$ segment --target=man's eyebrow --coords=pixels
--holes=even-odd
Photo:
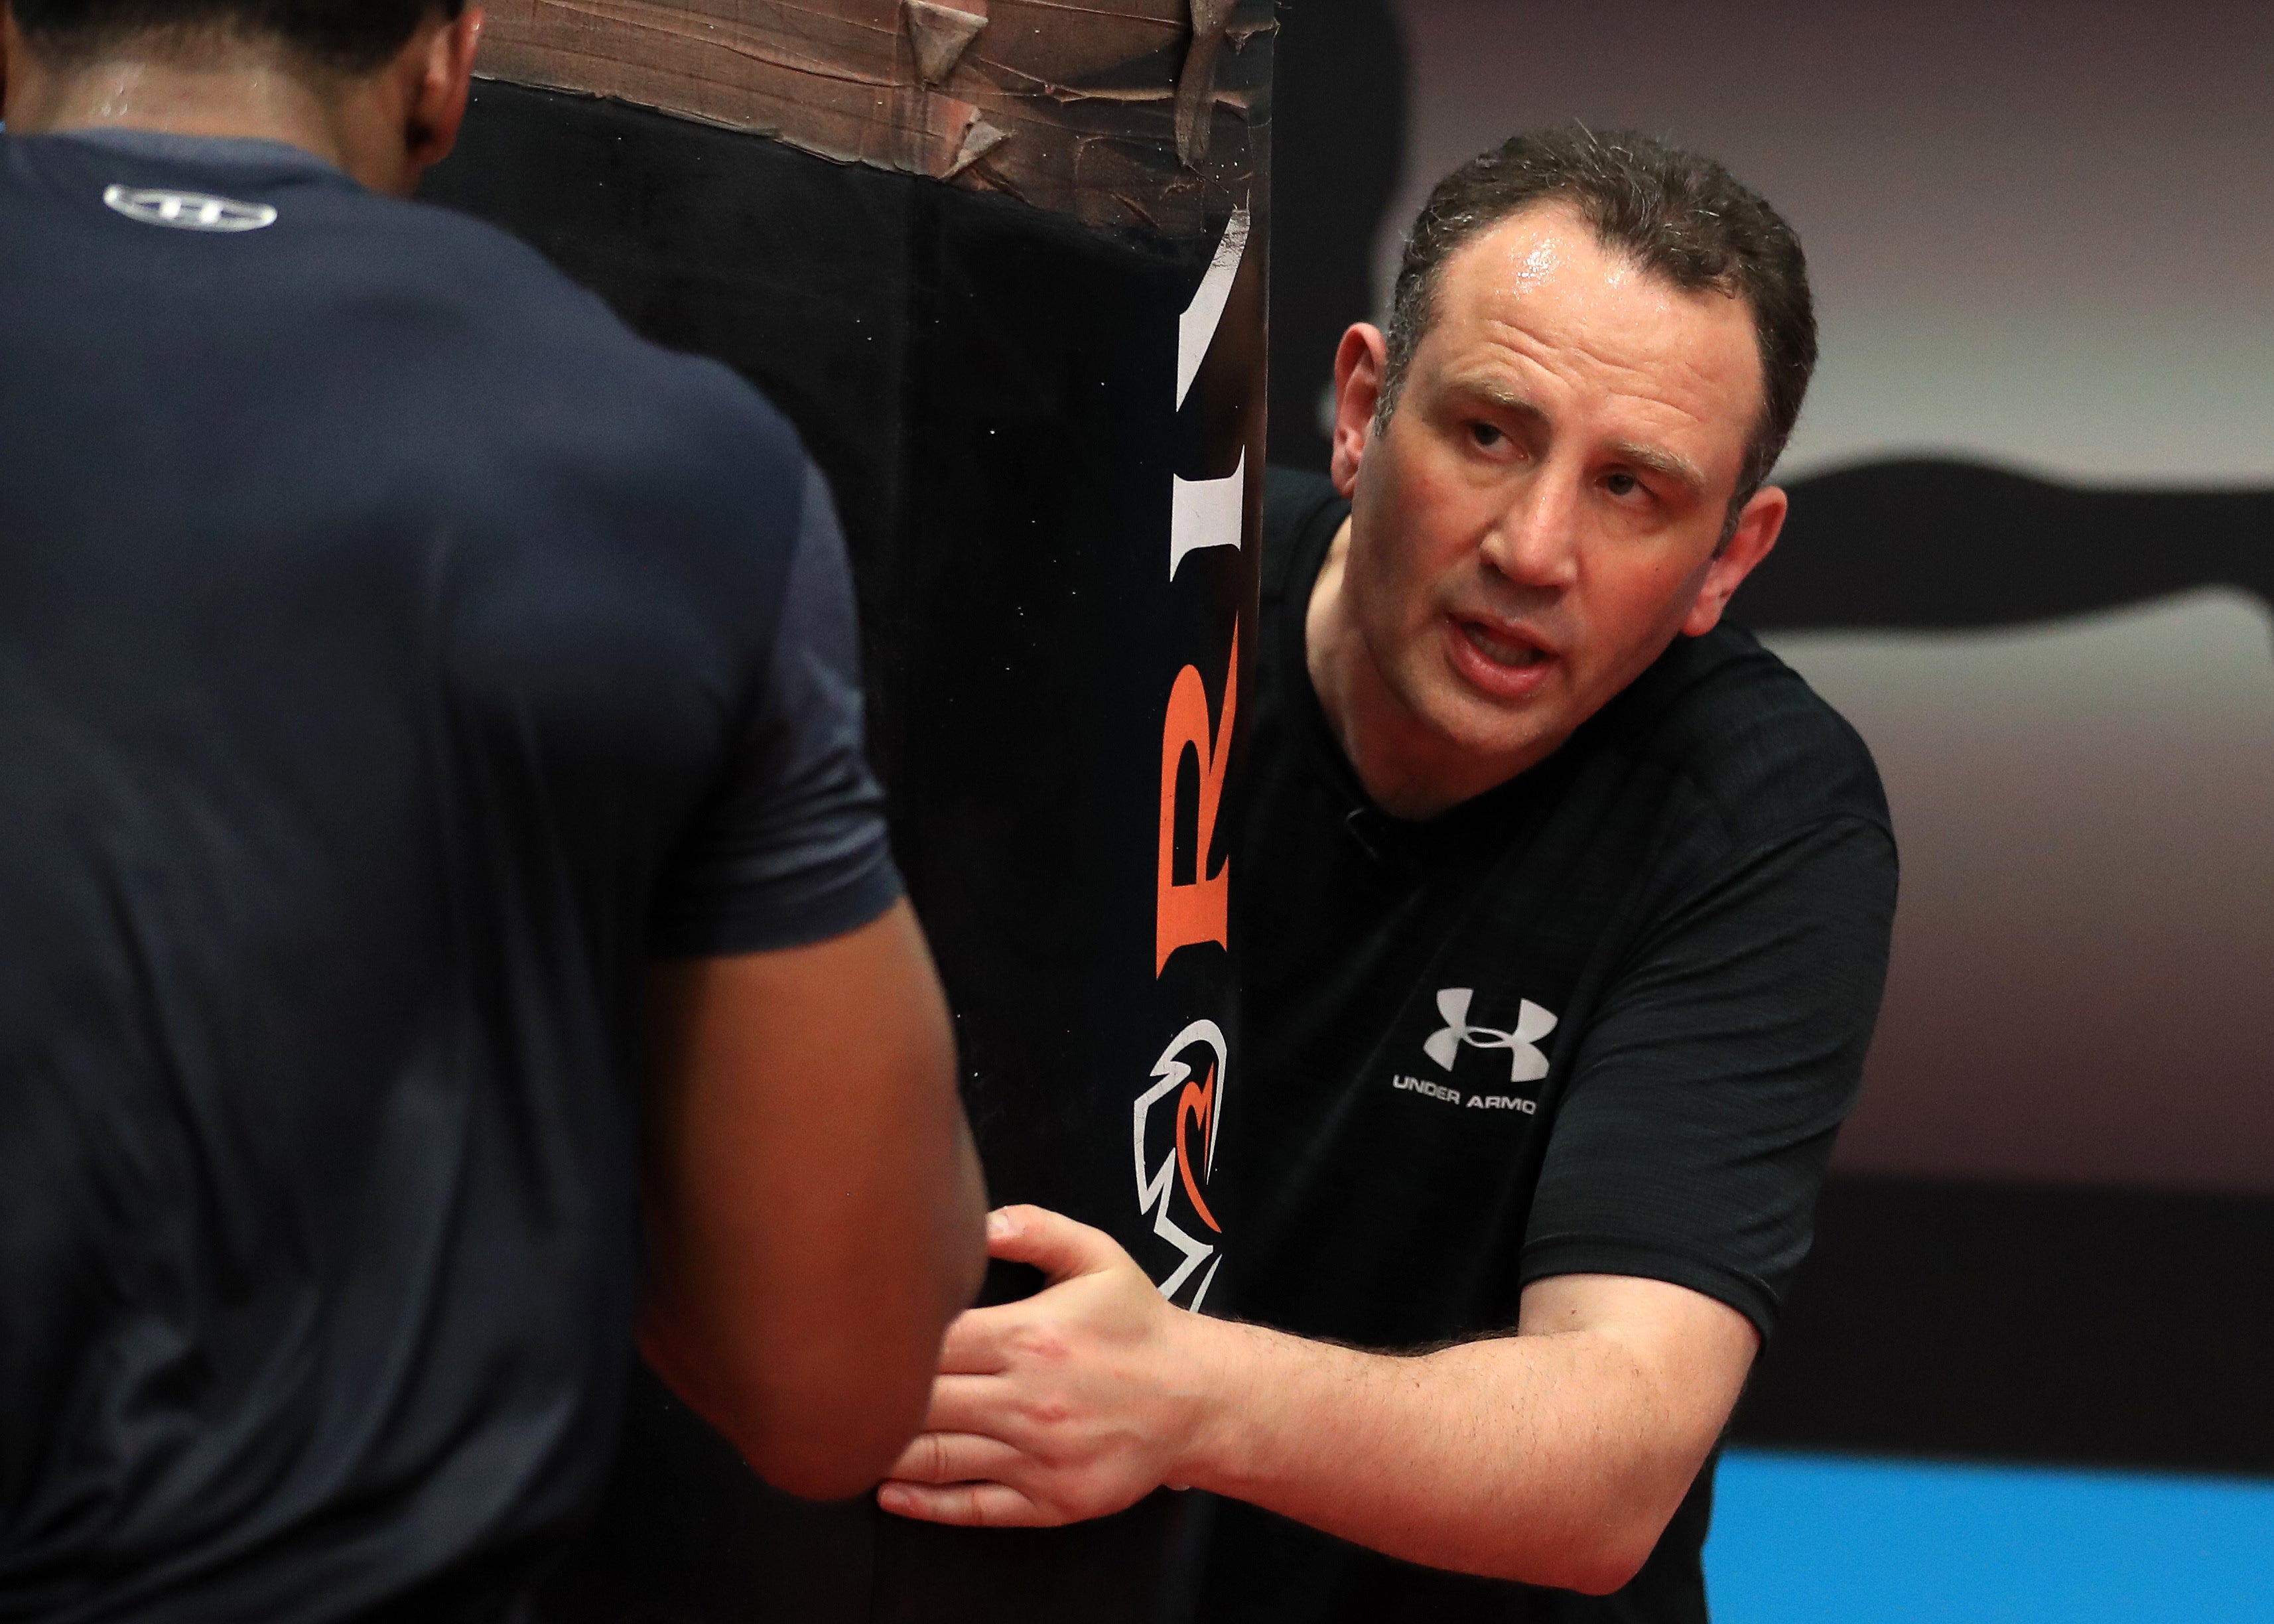
[[[1457,390],[1503,414],[1545,425],[1547,415],[1532,402],[1500,383],[1486,380],[1473,380],[1455,385]]]
[[[1693,462],[1667,448],[1623,440],[1609,447],[1614,457],[1678,485],[1694,497],[1702,497],[1708,487],[1704,473]],[[1454,386],[1456,392],[1468,395],[1496,411],[1545,427],[1548,418],[1542,408],[1499,382],[1481,380],[1461,382]]]
[[[1707,483],[1702,471],[1688,459],[1665,448],[1630,442],[1619,442],[1609,448],[1616,458],[1676,483],[1695,497],[1704,495]]]

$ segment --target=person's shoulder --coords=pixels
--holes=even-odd
[[[599,360],[627,370],[619,383],[682,392],[708,405],[772,414],[757,393],[719,364],[665,348],[636,333],[599,296],[572,279],[529,244],[497,227],[448,207],[415,200],[373,199],[393,217],[384,222],[398,274],[415,278],[429,290],[477,310],[494,342],[543,347],[536,355]]]
[[[437,204],[373,198],[389,217],[380,222],[395,272],[415,298],[434,300],[433,320],[463,337],[457,366],[482,373],[481,398],[519,402],[510,428],[516,436],[562,442],[599,474],[614,466],[637,467],[665,481],[715,476],[744,491],[772,488],[791,494],[802,489],[804,447],[788,421],[753,385],[716,360],[669,350],[635,332],[600,297],[572,280],[529,244],[486,222]]]
[[[576,509],[586,532],[735,538],[793,523],[806,485],[804,449],[789,425],[752,385],[717,362],[671,351],[635,332],[599,295],[573,280],[530,244],[460,210],[374,193],[318,159],[278,143],[181,139],[129,142],[51,135],[1,138],[0,333],[45,322],[96,345],[129,323],[157,329],[164,341],[130,356],[141,395],[197,420],[217,394],[264,444],[295,443],[288,421],[321,413],[340,455],[299,459],[291,488],[314,501],[343,480],[365,487],[392,479],[420,501],[513,528],[507,515],[545,501]],[[158,229],[187,207],[233,207],[245,224],[229,229]],[[259,375],[260,390],[230,394],[231,379]]]
[[[1869,748],[1856,729],[1783,661],[1743,628],[1727,623],[1701,636],[1681,638],[1603,714],[1604,732],[1618,747],[1669,770],[1709,807],[1732,840],[1741,843],[1797,826],[1845,817],[1889,828],[1888,804]]]
[[[650,582],[680,581],[695,598],[713,597],[719,613],[780,581],[806,522],[811,464],[796,429],[755,386],[717,360],[668,350],[634,330],[610,305],[516,237],[441,205],[360,195],[349,230],[372,251],[364,267],[337,272],[306,314],[360,356],[380,419],[410,427],[379,454],[431,492],[427,499],[501,535],[549,534],[548,550],[583,545],[636,552]]]
[[[1262,594],[1274,599],[1288,589],[1288,578],[1300,557],[1314,553],[1323,557],[1324,546],[1349,511],[1349,503],[1325,476],[1306,470],[1269,465],[1265,471],[1262,512]]]

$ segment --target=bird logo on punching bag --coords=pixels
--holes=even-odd
[[[1138,1206],[1151,1217],[1153,1232],[1178,1250],[1182,1260],[1158,1288],[1172,1302],[1204,1262],[1208,1267],[1186,1306],[1198,1311],[1220,1264],[1221,1228],[1209,1207],[1205,1190],[1212,1172],[1230,1069],[1229,1048],[1220,1026],[1204,1019],[1190,1024],[1170,1041],[1152,1068],[1153,1085],[1138,1098],[1133,1109],[1133,1145]],[[1202,1239],[1178,1222],[1171,1211],[1180,1192],[1185,1208],[1214,1239]],[[1155,1109],[1174,1094],[1174,1103],[1156,1120]]]

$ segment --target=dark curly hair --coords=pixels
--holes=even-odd
[[[1533,203],[1560,199],[1574,206],[1590,221],[1602,242],[1685,290],[1713,289],[1743,298],[1752,315],[1766,391],[1726,524],[1725,539],[1743,504],[1764,483],[1792,432],[1817,359],[1817,335],[1804,257],[1793,229],[1762,198],[1712,160],[1630,131],[1594,132],[1577,124],[1519,134],[1459,166],[1435,185],[1405,238],[1388,327],[1386,373],[1376,421],[1388,421],[1431,320],[1444,261],[1471,239]]]
[[[153,37],[187,45],[209,37],[277,41],[321,65],[352,72],[367,71],[381,65],[410,40],[422,19],[433,14],[456,17],[464,0],[10,0],[13,15],[26,41],[42,56],[66,62],[100,58],[130,41]]]

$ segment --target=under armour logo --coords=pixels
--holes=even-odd
[[[1436,995],[1436,1008],[1448,1025],[1431,1034],[1424,1043],[1425,1053],[1442,1068],[1451,1071],[1461,1045],[1480,1048],[1510,1050],[1510,1082],[1533,1081],[1547,1076],[1550,1063],[1536,1043],[1556,1027],[1557,1017],[1530,1000],[1521,1000],[1515,1030],[1504,1031],[1468,1025],[1467,1016],[1473,995],[1471,988],[1442,989]]]
[[[105,190],[102,201],[114,211],[139,222],[185,229],[213,232],[240,232],[261,229],[276,222],[279,211],[267,204],[250,204],[216,196],[164,190],[131,188],[115,184]]]

